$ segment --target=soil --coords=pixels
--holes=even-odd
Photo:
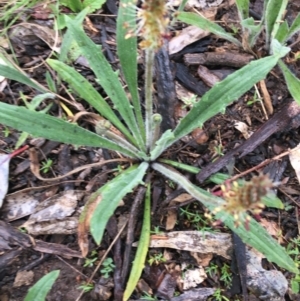
[[[164,154],[164,158],[173,159],[208,170],[214,161],[222,157],[224,162],[217,167],[218,172],[237,174],[248,170],[268,159],[275,157],[300,143],[299,121],[296,116],[282,114],[292,100],[282,76],[278,68],[274,68],[265,81],[271,100],[274,112],[270,114],[264,112],[260,102],[246,103],[254,99],[255,89],[250,91],[226,109],[225,114],[219,114],[205,123],[201,132],[183,140]],[[54,270],[60,270],[60,274],[47,297],[47,301],[71,301],[78,300],[80,293],[79,286],[89,279],[103,255],[110,245],[117,233],[117,225],[124,217],[128,217],[136,191],[123,200],[124,204],[118,208],[109,223],[107,232],[99,247],[89,238],[89,252],[95,251],[95,262],[86,268],[86,259],[71,256],[64,252],[79,251],[76,232],[67,234],[49,234],[37,235],[32,238],[46,243],[46,252],[37,251],[27,235],[20,237],[27,242],[22,243],[15,233],[8,230],[5,225],[18,229],[27,220],[28,216],[21,217],[15,220],[9,220],[4,212],[0,211],[4,232],[0,232],[0,301],[17,301],[24,300],[29,288],[44,275]],[[86,191],[88,195],[112,178],[118,167],[117,163],[112,163],[70,176],[61,181],[52,183],[39,180],[29,168],[28,152],[11,159],[8,195],[23,190],[27,193],[31,192],[37,196],[39,200],[70,190]],[[210,88],[198,77],[198,65],[185,66],[184,61],[184,51],[172,56],[170,61],[164,49],[157,55],[156,72],[157,109],[164,119],[163,129],[172,128],[181,117],[183,104],[174,93],[175,83],[179,82],[190,91],[200,96]],[[152,227],[165,231],[166,215],[173,210],[178,219],[172,231],[198,230],[207,227],[230,233],[227,229],[204,217],[206,211],[199,203],[189,199],[182,203],[169,203],[174,197],[183,193],[180,189],[156,174],[152,195],[153,203],[152,209],[153,217],[151,223]],[[287,246],[287,241],[299,235],[299,185],[295,172],[286,156],[279,161],[274,161],[263,167],[263,173],[269,173],[271,180],[285,183],[276,190],[279,197],[285,205],[286,210],[265,209],[261,215],[268,223],[274,222],[282,233],[281,238],[283,245]],[[49,170],[42,176],[50,178],[66,173],[80,166],[118,157],[109,151],[83,147],[78,147],[30,138],[25,143],[39,150],[39,160],[45,162],[47,158],[53,161]],[[147,264],[137,291],[132,296],[132,300],[141,300],[141,291],[153,292],[161,299],[171,299],[173,291],[182,293],[180,285],[176,281],[182,271],[174,268],[185,263],[195,266],[197,261],[188,251],[170,250],[167,261],[151,265]],[[123,233],[108,255],[116,265],[114,274],[110,272],[108,279],[99,270],[93,278],[94,290],[83,295],[79,300],[121,300],[121,294],[124,284],[121,280],[121,270],[123,254],[127,235]],[[93,33],[90,26],[86,25],[86,30],[94,41],[103,46],[105,53],[113,68],[118,69],[116,50],[113,42],[115,38],[115,18],[107,15],[116,14],[117,4],[112,0],[106,3],[101,14],[90,15],[90,20],[100,34]],[[47,43],[35,40],[31,43],[24,43],[24,38],[13,44],[20,66],[42,85],[46,85],[45,74],[47,70],[41,59],[48,57],[51,51]],[[205,280],[197,287],[208,288],[221,288],[226,300],[244,300],[248,298],[243,291],[235,274],[229,286],[220,279],[220,268],[226,264],[234,270],[233,263],[229,260],[214,254],[208,261],[219,267],[219,272]],[[272,132],[262,141],[256,136],[249,142],[256,147],[247,153],[243,134],[234,127],[237,121],[248,124],[250,132],[255,132],[267,124],[271,127],[284,118],[288,121]],[[20,91],[29,98],[35,97],[36,92],[30,88],[11,80],[8,86],[0,93],[1,101],[21,105]],[[14,148],[21,133],[1,125],[0,119],[0,151],[7,153]],[[211,35],[203,40],[193,44],[204,47],[204,52],[218,48],[231,49],[229,44]],[[288,43],[293,46],[291,54],[286,60],[289,67],[299,79],[300,76],[300,61],[292,61],[293,53],[299,53],[300,47],[297,34]],[[230,20],[237,20],[236,12],[233,6],[223,5],[218,11],[217,20],[226,20],[228,27]],[[289,1],[286,19],[290,22],[295,19],[300,7],[300,1]],[[31,21],[49,25],[53,24],[53,19],[41,19],[37,8],[27,15]],[[33,271],[33,278],[19,284],[15,283],[16,274],[21,271]],[[76,68],[86,78],[95,83],[93,75],[89,68],[77,64]],[[137,224],[134,233],[135,241],[138,240],[141,227],[142,207],[136,213]],[[252,14],[261,14],[263,0],[251,1]],[[50,109],[49,114],[56,116],[63,116],[64,112],[57,102]],[[233,66],[221,66],[217,64],[213,66],[206,66],[211,70],[225,70],[231,72],[239,67]],[[263,56],[265,52],[263,47],[264,39],[263,34],[257,43],[255,51]],[[188,175],[192,181],[200,185],[209,175],[198,174],[197,177]],[[148,258],[152,258],[166,250],[163,249],[150,249]],[[198,216],[202,216],[203,220],[195,221],[182,210],[187,210]],[[228,155],[237,146],[246,153],[241,157],[236,154]],[[285,296],[285,300],[300,300],[299,296],[294,295],[289,292]],[[53,254],[53,245],[63,245],[66,249]],[[90,112],[90,107],[84,102],[79,102],[77,109],[73,107],[74,111],[81,107]],[[139,66],[141,88],[144,68],[142,61]],[[86,120],[80,122],[83,127],[93,129]],[[172,35],[184,25],[179,23],[172,30]],[[250,296],[248,300],[259,300],[257,296],[248,292]],[[85,198],[78,200],[78,207],[84,206]],[[245,180],[250,179],[256,172],[244,175]],[[163,209],[160,204],[167,198],[169,202]],[[166,89],[160,86],[159,80],[166,81]],[[60,89],[61,95],[68,98],[65,89]],[[263,266],[267,269],[275,267],[266,262]],[[289,273],[282,271],[288,280],[293,276]],[[214,186],[204,183],[202,187],[208,189]],[[41,105],[41,109],[51,102],[47,100]],[[131,263],[134,253],[134,248],[129,259]],[[160,97],[167,101],[161,105]],[[206,300],[218,300],[211,296]],[[8,238],[2,233],[9,233]],[[65,13],[71,12],[65,8]]]

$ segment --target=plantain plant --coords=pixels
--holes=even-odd
[[[287,20],[282,20],[288,4],[288,0],[268,0],[264,1],[263,15],[260,21],[256,22],[249,14],[250,0],[236,0],[235,3],[237,8],[241,26],[241,41],[234,37],[234,35],[226,31],[219,25],[197,14],[188,12],[178,12],[177,16],[179,20],[189,24],[194,25],[211,32],[220,37],[251,53],[255,54],[253,50],[258,39],[261,33],[264,31],[265,37],[265,48],[269,53],[273,53],[274,49],[272,45],[274,43],[280,43],[280,45],[285,45],[292,36],[300,30],[300,12],[289,27]],[[283,74],[289,91],[296,102],[300,105],[300,92],[299,88],[300,84],[300,80],[291,72],[284,62],[280,59],[278,60],[278,64]]]
[[[151,180],[144,183],[146,174],[150,174],[154,171],[184,188],[192,196],[203,204],[218,219],[240,236],[242,240],[264,254],[269,260],[294,273],[298,273],[298,269],[286,252],[267,232],[264,228],[247,213],[248,209],[256,214],[262,205],[264,192],[254,204],[240,203],[239,198],[233,198],[229,188],[224,190],[225,199],[208,192],[194,184],[176,169],[182,169],[194,173],[198,170],[190,166],[164,158],[164,152],[171,146],[215,115],[224,111],[226,107],[245,93],[256,83],[266,77],[268,73],[290,49],[283,46],[274,38],[272,45],[272,55],[255,61],[235,72],[217,84],[198,101],[184,118],[180,120],[175,129],[160,134],[159,129],[162,116],[153,112],[152,85],[153,63],[156,51],[161,47],[168,23],[168,11],[163,0],[146,0],[134,15],[137,20],[137,28],[132,30],[133,4],[128,0],[121,0],[117,20],[117,50],[123,74],[129,90],[124,90],[120,81],[118,72],[114,71],[104,56],[100,46],[95,44],[84,32],[78,21],[83,19],[88,9],[83,10],[74,21],[68,19],[68,30],[66,37],[75,40],[82,54],[87,60],[96,77],[97,83],[103,88],[111,103],[107,102],[85,78],[72,67],[57,59],[48,59],[47,63],[74,92],[92,106],[99,114],[99,120],[95,126],[95,132],[84,129],[78,125],[52,116],[5,103],[0,103],[0,122],[5,125],[38,136],[68,144],[74,144],[106,149],[118,152],[129,158],[133,164],[100,188],[91,195],[79,220],[79,245],[85,257],[87,253],[87,237],[89,229],[97,244],[101,243],[107,222],[114,212],[122,198],[139,186],[146,185],[144,220],[140,241],[123,300],[128,300],[141,274],[146,257],[150,238],[150,222]],[[142,38],[140,45],[145,54],[145,99],[143,107],[138,93],[137,70],[137,35]],[[1,75],[27,84],[44,93],[49,91],[14,69],[12,65],[1,65],[0,70]],[[220,184],[220,177],[213,175],[210,180]],[[235,184],[234,194],[238,195],[242,193]],[[236,206],[232,209],[232,202],[237,202]],[[226,206],[229,200],[231,207]],[[129,91],[130,97],[125,93]]]

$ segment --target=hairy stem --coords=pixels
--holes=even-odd
[[[154,55],[155,54],[154,49],[150,47],[150,48],[146,49],[145,52],[145,119],[146,141],[146,146],[148,151],[150,151],[152,144],[153,137],[152,132],[152,121],[153,109],[152,88],[152,77],[153,73]]]

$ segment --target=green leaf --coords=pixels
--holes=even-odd
[[[55,281],[58,277],[60,272],[59,270],[54,270],[41,278],[35,285],[30,288],[24,300],[25,301],[43,301],[45,300],[47,295]]]
[[[0,117],[1,123],[21,131],[24,131],[36,137],[43,137],[47,139],[64,143],[71,144],[106,148],[112,150],[118,151],[130,157],[135,158],[137,157],[137,155],[96,134],[82,128],[77,125],[68,122],[48,115],[33,111],[31,111],[25,108],[2,103],[0,103]]]
[[[240,47],[242,47],[242,45],[240,41],[239,41],[235,38],[229,33],[225,31],[222,27],[211,21],[201,16],[194,13],[182,12],[181,11],[178,15],[179,20],[191,25],[194,25],[204,30],[205,30],[209,31],[218,36],[231,42]]]
[[[83,54],[88,61],[97,78],[97,82],[101,85],[113,103],[116,110],[118,110],[127,125],[129,129],[137,140],[137,145],[145,152],[145,145],[144,141],[142,137],[133,112],[132,107],[120,82],[117,73],[113,71],[112,67],[105,58],[101,50],[101,47],[97,46],[83,31],[82,29],[77,26],[72,22],[68,23],[68,27],[81,50]]]
[[[41,92],[45,93],[49,92],[47,89],[34,80],[29,78],[26,74],[12,67],[7,66],[2,64],[0,64],[0,75],[12,80],[17,81],[24,84],[29,86]]]
[[[143,177],[148,167],[148,163],[144,162],[139,165],[135,165],[131,167],[100,188],[100,189],[91,196],[95,199],[95,195],[101,198],[101,201],[96,208],[91,219],[91,233],[93,237],[97,244],[100,244],[107,223],[109,219],[113,214],[122,199],[127,193],[131,192],[133,188],[142,183]]]
[[[131,28],[136,26],[136,17],[135,4],[130,0],[121,0],[119,6],[117,21],[117,51],[121,66],[122,67],[122,71],[132,98],[132,102],[137,120],[137,122],[143,136],[145,136],[144,122],[142,115],[140,101],[138,92],[137,73],[137,38],[135,35],[129,38],[125,38]]]
[[[278,63],[283,73],[285,80],[287,84],[288,89],[294,100],[300,105],[300,81],[289,69],[284,63],[282,60],[281,61],[280,59]]]
[[[69,8],[74,12],[79,12],[81,11],[83,7],[82,8],[82,4],[81,0],[61,0],[61,5],[63,5]]]
[[[180,121],[174,131],[174,138],[169,140],[165,147],[168,147],[176,141],[193,131],[195,128],[200,127],[210,118],[214,116],[218,113],[224,111],[226,107],[241,96],[246,92],[251,89],[253,85],[262,79],[264,79],[268,73],[276,64],[279,58],[278,55],[273,55],[259,60],[253,61],[247,65],[227,77],[222,81],[216,84],[196,103],[188,114],[182,119]],[[163,138],[163,137],[158,141],[158,145]],[[159,152],[155,154],[158,156]]]
[[[262,203],[267,207],[275,208],[280,209],[284,209],[284,205],[280,199],[272,192],[271,192],[262,198]]]
[[[174,133],[170,130],[166,130],[161,137],[155,144],[155,146],[151,152],[151,160],[155,160],[164,150],[166,150],[168,144],[170,140],[174,139]]]
[[[236,1],[237,10],[238,8],[239,16],[241,21],[247,18],[248,18],[249,14],[249,0],[236,0],[235,3]]]
[[[106,1],[107,0],[84,0],[82,4],[84,8],[88,7],[89,9],[89,13],[91,13],[95,11],[96,10],[100,9]]]
[[[289,27],[287,22],[286,20],[282,23],[281,23],[276,34],[276,36],[275,38],[282,44],[288,39],[289,29]]]
[[[271,44],[271,52],[276,56],[279,58],[283,57],[288,53],[289,53],[291,49],[289,47],[283,46],[280,42],[275,39],[272,39]]]
[[[142,272],[144,268],[145,262],[147,255],[150,242],[151,218],[151,187],[149,183],[146,191],[144,211],[144,216],[142,228],[141,233],[139,240],[138,247],[133,264],[130,274],[129,280],[127,281],[127,285],[123,297],[123,301],[127,301],[130,297],[134,290],[141,276]]]
[[[286,8],[288,1],[289,0],[269,0],[267,3],[266,7],[265,16],[266,38],[266,44],[268,48],[270,46],[269,45],[271,38],[275,38],[276,35],[279,27],[282,16]]]
[[[164,163],[166,164],[185,171],[195,174],[198,174],[201,170],[202,169],[192,166],[182,163],[179,162],[166,159],[159,159],[159,162]],[[217,173],[209,177],[208,181],[212,182],[218,185],[223,184],[225,180],[229,178],[229,175],[221,173]]]
[[[300,30],[300,13],[298,13],[297,17],[296,17],[291,26],[289,30],[288,37],[287,35],[287,39],[291,37],[294,34]]]
[[[100,94],[96,90],[91,83],[90,83],[79,73],[73,68],[68,66],[62,62],[56,60],[48,59],[47,62],[60,76],[63,80],[67,82],[76,93],[98,111],[102,116],[106,118],[115,126],[134,144],[135,140],[128,130],[123,124]]]
[[[268,233],[263,227],[252,218],[250,219],[249,226],[249,230],[246,230],[244,226],[237,227],[233,216],[225,211],[223,210],[214,215],[219,219],[242,239],[244,243],[250,245],[265,255],[268,260],[294,273],[298,273],[298,269],[293,260],[289,256],[284,248],[279,245]],[[158,163],[152,164],[152,168],[158,171],[168,178],[177,183],[212,212],[217,208],[224,204],[224,200],[209,193],[193,184],[184,176],[177,172]]]
[[[250,47],[253,47],[257,39],[263,28],[263,24],[262,22],[258,23],[251,17],[250,18],[244,19],[241,22],[241,24],[243,28],[243,34],[245,39],[246,37],[246,40]]]
[[[78,45],[76,41],[72,36],[70,31],[68,28],[64,35],[62,43],[60,50],[59,60],[64,62],[68,62],[68,54],[70,55],[71,59],[75,59],[79,56],[78,51]],[[73,23],[80,27],[89,11],[89,8],[86,8],[78,14],[74,20],[66,15],[64,16],[65,20],[66,23],[75,22]],[[75,51],[75,56],[74,54]]]

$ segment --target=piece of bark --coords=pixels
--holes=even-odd
[[[253,55],[228,52],[208,52],[204,53],[186,54],[184,56],[184,62],[188,65],[203,65],[224,66],[229,66],[238,68],[246,65],[251,62],[254,58]]]
[[[3,221],[0,221],[0,252],[12,249],[14,247],[30,248],[30,247],[37,251],[50,254],[54,254],[62,256],[82,258],[82,256],[80,252],[71,249],[64,245],[54,243],[50,243],[39,240],[32,241],[29,235],[26,234],[19,231],[14,228],[9,224]]]
[[[174,129],[175,125],[174,115],[177,102],[175,86],[174,77],[171,71],[171,66],[167,48],[166,42],[157,53],[155,57],[155,69],[156,77],[157,99],[157,111],[162,117],[161,127],[161,131],[164,132],[169,129]]]
[[[238,147],[230,151],[224,156],[220,158],[216,161],[210,164],[205,167],[198,173],[196,177],[197,181],[201,183],[205,181],[208,177],[217,172],[228,164],[234,158],[240,159],[252,151],[263,142],[273,134],[277,132],[287,131],[292,128],[300,127],[300,106],[294,101],[285,104],[283,108],[271,118],[267,121],[247,140]]]
[[[179,63],[176,63],[176,76],[175,74],[176,79],[183,87],[196,94],[200,96],[204,95],[209,89],[202,81],[198,81],[194,76],[192,76],[188,68],[188,67],[183,64]]]
[[[243,301],[248,301],[249,299],[248,293],[247,290],[247,265],[246,250],[246,246],[237,234],[233,233],[233,251],[237,265],[239,273],[243,297]]]

